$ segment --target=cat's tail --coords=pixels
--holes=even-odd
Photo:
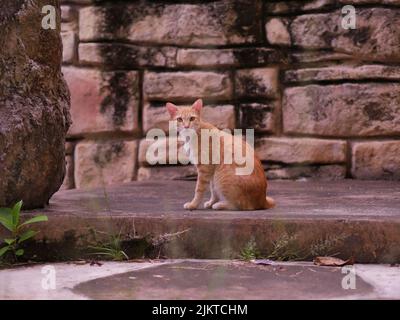
[[[269,209],[274,208],[276,204],[274,199],[270,197],[267,196],[266,199],[265,205],[265,209]]]

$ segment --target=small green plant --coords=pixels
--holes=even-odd
[[[256,259],[258,254],[257,249],[256,241],[254,239],[250,239],[248,243],[246,245],[241,252],[240,257],[242,260],[246,261],[250,261]]]
[[[20,247],[22,243],[31,238],[35,236],[38,232],[31,230],[26,230],[26,227],[31,224],[41,222],[48,221],[47,216],[43,215],[39,215],[32,218],[24,222],[20,223],[20,212],[23,204],[22,199],[12,207],[14,208],[0,208],[0,222],[5,228],[11,232],[11,237],[4,239],[5,246],[0,249],[0,259],[8,252],[12,253],[15,261],[24,254],[24,250]]]
[[[282,234],[277,240],[273,242],[273,249],[271,253],[268,257],[270,259],[279,261],[302,260],[307,256],[304,249],[300,248],[298,244],[297,237],[294,235]]]
[[[99,244],[95,246],[89,246],[89,250],[90,249],[94,250],[93,255],[101,255],[114,261],[118,261],[129,260],[129,258],[127,254],[122,250],[122,243],[121,236],[119,235],[111,235],[109,240],[106,242],[99,242]]]
[[[310,253],[312,257],[321,256],[334,256],[340,254],[340,252],[336,252],[335,249],[338,245],[346,239],[346,235],[342,234],[339,235],[327,236],[328,237],[319,239],[312,244],[310,249]]]

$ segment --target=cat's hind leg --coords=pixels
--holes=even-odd
[[[217,194],[214,188],[213,181],[210,181],[210,191],[211,195],[210,200],[204,203],[204,208],[208,209],[212,208],[212,205],[216,203],[219,199]]]
[[[225,201],[219,201],[212,205],[212,209],[217,210],[237,210],[237,208],[233,205],[228,202],[229,201],[223,200]]]

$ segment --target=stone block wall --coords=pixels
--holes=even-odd
[[[149,166],[142,156],[147,146],[143,139],[150,128],[167,128],[168,116],[163,107],[166,101],[182,104],[190,103],[199,97],[205,100],[204,118],[222,128],[254,128],[256,132],[256,150],[264,163],[268,177],[285,179],[308,178],[337,179],[346,178],[369,179],[400,179],[400,0],[356,0],[264,1],[260,0],[178,1],[118,1],[64,0],[62,7],[62,35],[64,46],[64,74],[71,91],[71,112],[73,123],[69,131],[67,146],[67,173],[63,188],[85,188],[135,180],[193,178],[196,172],[192,166]],[[356,8],[356,29],[344,29],[341,25],[342,17],[341,8],[349,3]]]

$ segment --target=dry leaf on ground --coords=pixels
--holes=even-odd
[[[323,256],[319,257],[316,257],[313,262],[314,262],[315,265],[322,266],[336,266],[341,267],[346,265],[350,265],[354,264],[354,258],[351,258],[347,260],[346,261],[335,257]]]

